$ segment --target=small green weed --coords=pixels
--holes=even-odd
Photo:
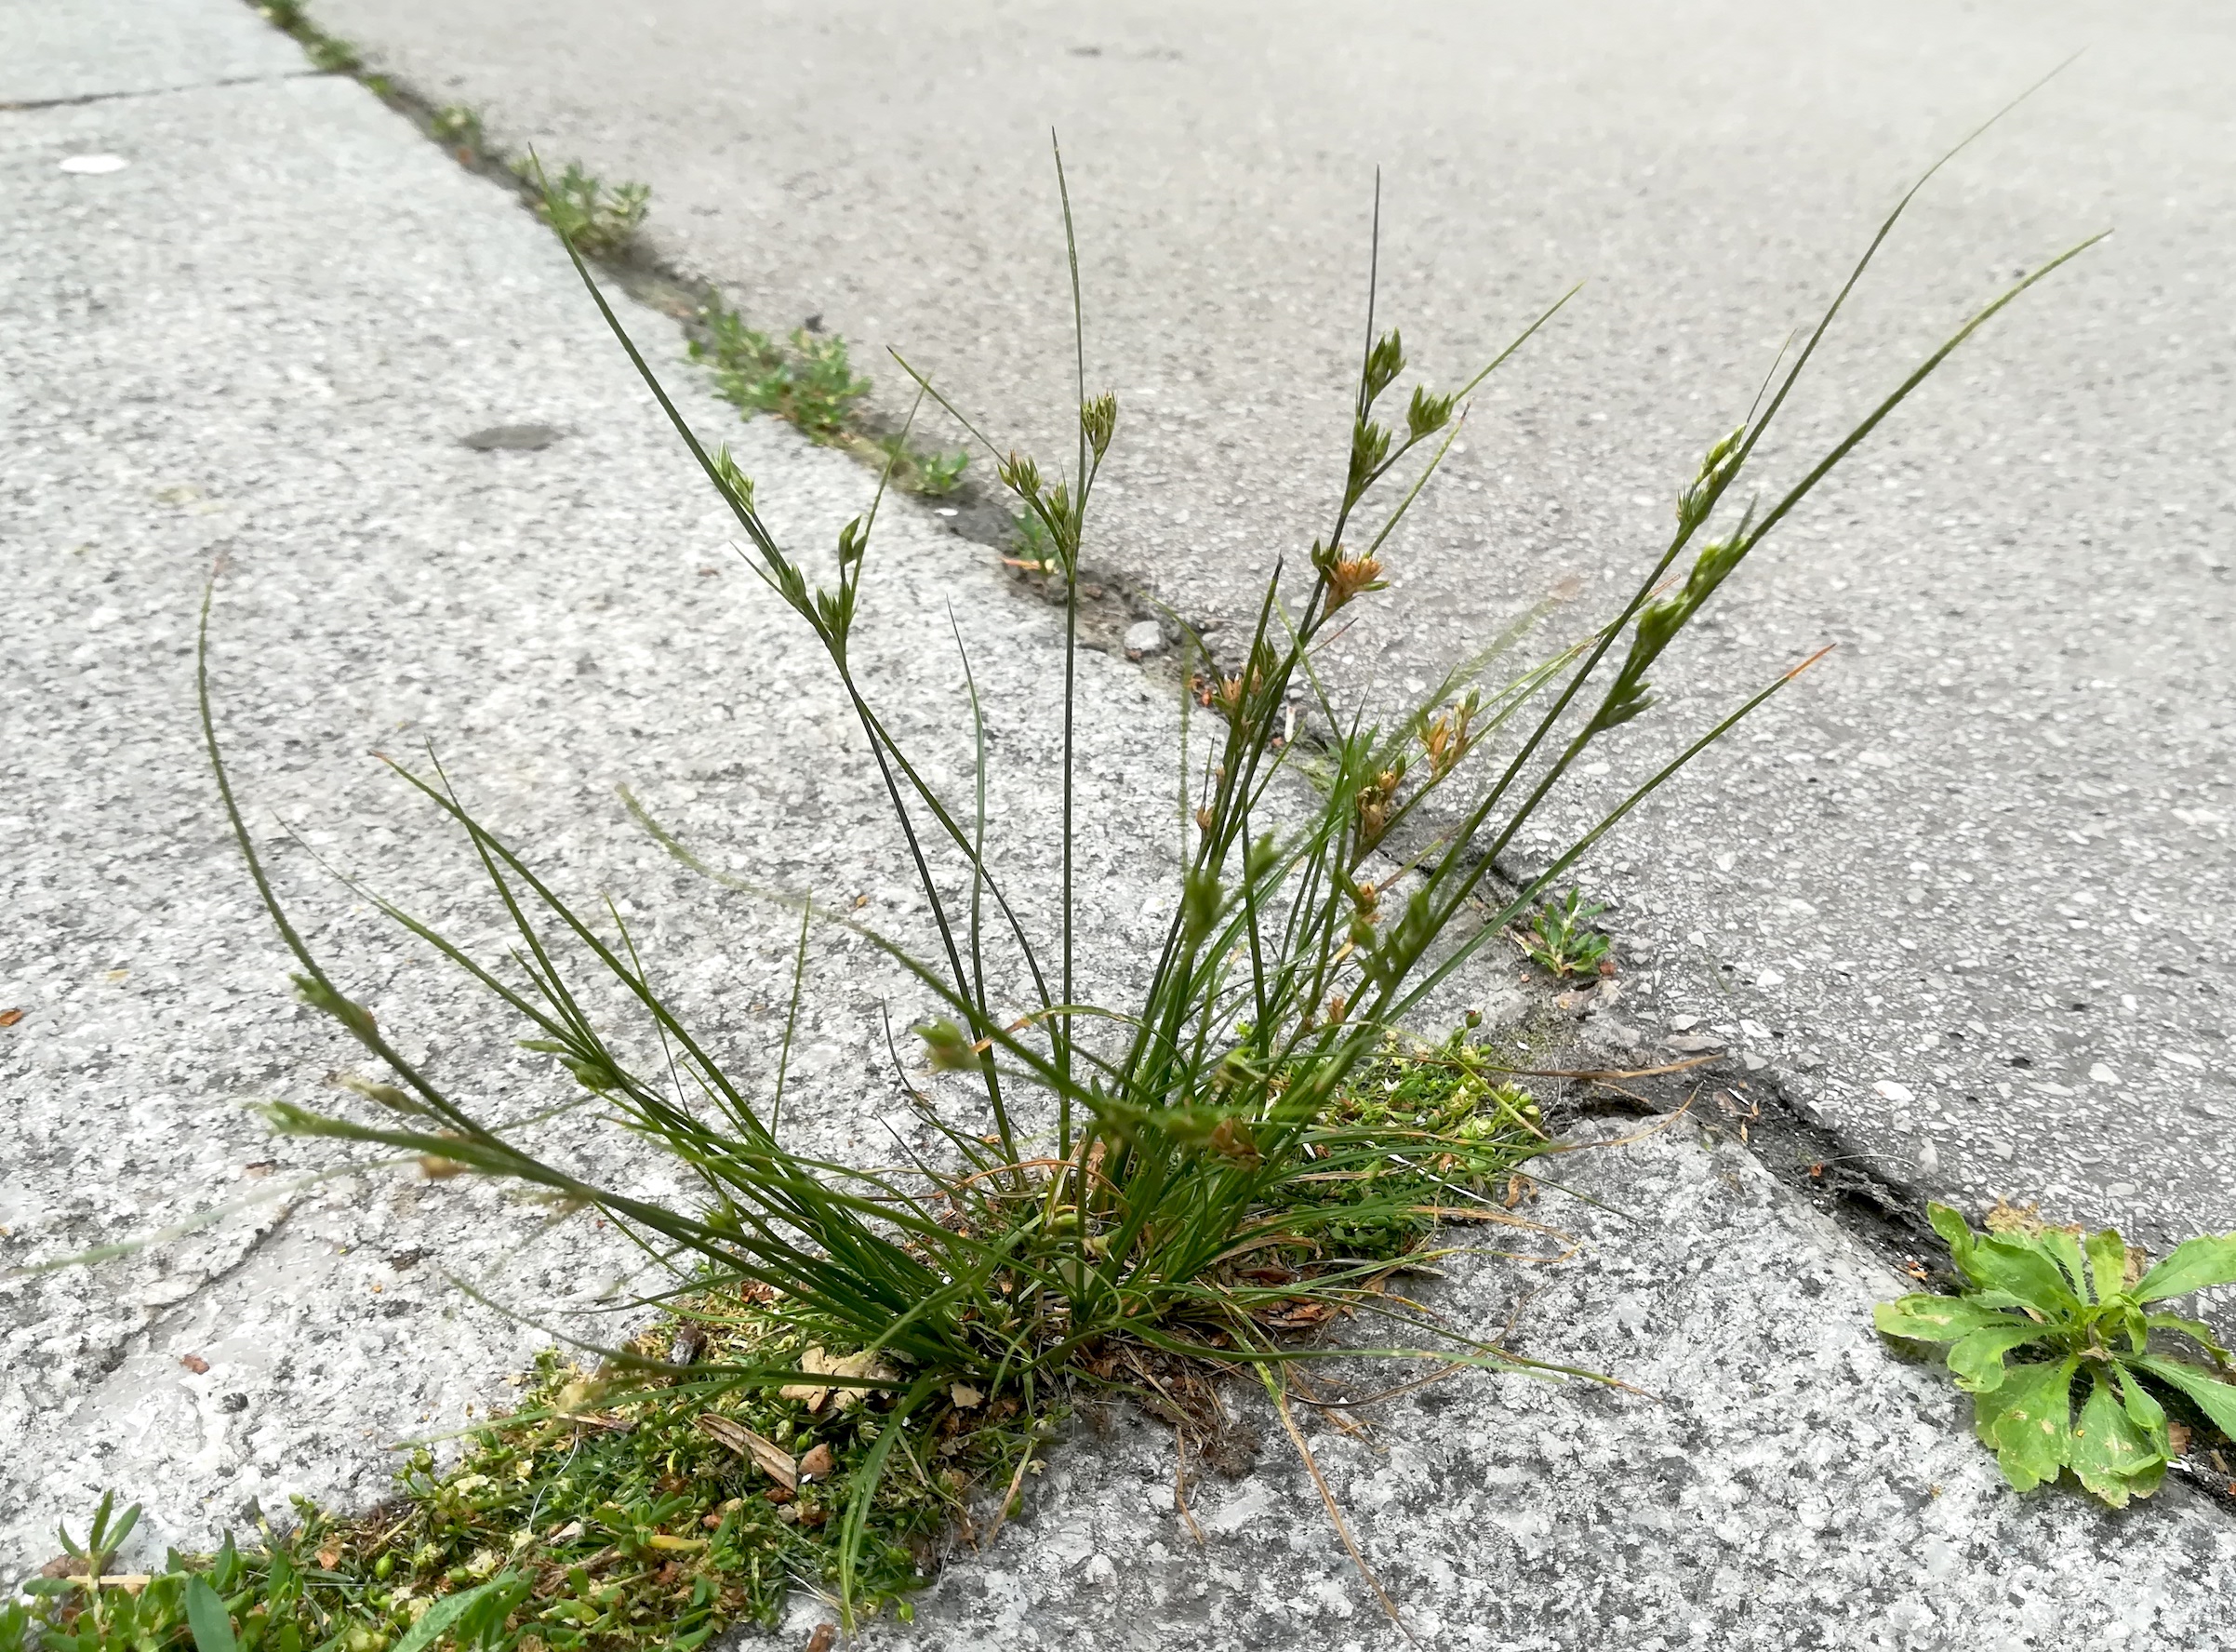
[[[649,187],[634,181],[609,187],[577,163],[570,163],[556,180],[542,180],[538,206],[539,214],[573,246],[587,256],[611,259],[627,249],[647,213]],[[525,178],[538,171],[532,156],[515,166]]]
[[[462,105],[447,105],[434,112],[427,118],[430,133],[451,150],[460,163],[471,163],[483,158],[489,153],[481,115],[473,108]]]
[[[1932,1204],[1928,1216],[1950,1248],[1965,1287],[1957,1297],[1914,1294],[1875,1307],[1874,1323],[1888,1337],[1950,1345],[1946,1360],[1958,1387],[1973,1395],[1977,1437],[1993,1449],[2009,1484],[2023,1492],[2070,1469],[2084,1489],[2116,1508],[2156,1490],[2175,1452],[2165,1400],[2192,1409],[2205,1423],[2236,1440],[2236,1383],[2229,1379],[2229,1355],[2201,1322],[2147,1306],[2236,1280],[2236,1233],[2188,1240],[2146,1272],[2116,1230],[2091,1234],[2009,1218],[1976,1234],[1954,1208]],[[2186,1337],[2211,1356],[2213,1367],[2150,1351],[2153,1335]],[[2078,1418],[2072,1409],[2076,1379],[2085,1385]]]
[[[324,72],[354,74],[362,69],[362,60],[354,47],[339,37],[329,34],[312,21],[301,0],[266,0],[257,8],[271,24],[297,40],[314,67]]]
[[[1013,532],[1012,555],[1005,559],[1009,566],[1038,573],[1055,573],[1058,569],[1053,540],[1038,517],[1029,513],[1012,516]],[[1199,702],[1208,705],[1207,697]]]
[[[1291,1214],[1310,1207],[1326,1214],[1315,1242],[1348,1256],[1374,1261],[1392,1261],[1428,1245],[1441,1220],[1484,1221],[1524,1226],[1507,1215],[1527,1184],[1516,1179],[1545,1140],[1535,1099],[1511,1083],[1504,1067],[1457,1030],[1443,1045],[1412,1045],[1391,1036],[1378,1054],[1364,1060],[1322,1120],[1329,1152],[1371,1145],[1375,1155],[1356,1167],[1297,1179],[1283,1195]],[[1302,1270],[1311,1266],[1302,1249],[1274,1253]],[[1503,1182],[1507,1204],[1490,1197]]]
[[[845,440],[854,408],[872,389],[870,381],[854,372],[844,339],[794,329],[788,349],[768,335],[748,327],[735,312],[711,304],[701,316],[706,337],[692,341],[692,356],[709,365],[719,393],[749,414],[768,413],[791,421],[816,441],[834,446]]]
[[[968,458],[967,452],[926,453],[911,446],[905,433],[877,437],[862,433],[858,406],[873,386],[854,369],[844,338],[796,328],[785,343],[746,326],[737,313],[716,301],[701,312],[701,336],[691,340],[691,354],[710,367],[717,392],[750,416],[765,413],[792,422],[819,444],[846,448],[879,465],[893,486],[933,498],[952,493],[961,481]]]
[[[1516,939],[1530,960],[1559,980],[1581,974],[1613,974],[1610,939],[1592,922],[1605,911],[1604,904],[1585,902],[1580,890],[1572,886],[1564,897],[1546,899],[1526,930],[1516,932]]]
[[[912,448],[903,433],[869,439],[872,446],[888,468],[892,485],[920,496],[937,498],[952,494],[961,484],[969,459],[966,451],[927,452]]]

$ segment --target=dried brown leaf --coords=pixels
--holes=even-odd
[[[897,1380],[898,1375],[875,1353],[864,1352],[840,1356],[831,1354],[819,1345],[811,1345],[802,1355],[798,1366],[804,1373],[851,1378],[872,1378],[885,1381]],[[802,1401],[810,1414],[819,1412],[828,1399],[834,1412],[843,1412],[860,1401],[864,1391],[858,1388],[793,1383],[779,1389],[779,1397]]]
[[[752,1462],[788,1491],[796,1489],[800,1468],[792,1456],[770,1441],[727,1417],[707,1411],[695,1419],[700,1432]]]

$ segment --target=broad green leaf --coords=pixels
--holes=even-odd
[[[462,1616],[487,1596],[510,1584],[512,1579],[508,1574],[477,1586],[439,1599],[425,1612],[396,1645],[393,1652],[421,1652]]]
[[[2173,1454],[2167,1421],[2163,1408],[2137,1376],[2123,1366],[2116,1366],[2127,1414],[2162,1457],[2171,1458]]]
[[[2089,1236],[2084,1245],[2087,1259],[2093,1275],[2096,1299],[2100,1303],[2124,1290],[2127,1251],[2122,1235],[2115,1230],[2107,1230]]]
[[[1952,1259],[1959,1271],[1968,1278],[1973,1278],[1971,1263],[1976,1242],[1974,1233],[1962,1215],[1951,1206],[1929,1202],[1927,1208],[1928,1219],[1935,1231],[1950,1247]]]
[[[2165,1312],[2144,1315],[2146,1328],[2174,1330],[2189,1337],[2224,1361],[2231,1357],[2229,1351],[2216,1340],[2211,1327],[2203,1322]]]
[[[2149,1318],[2131,1298],[2122,1298],[2118,1332],[2110,1334],[2123,1334],[2128,1339],[2130,1351],[2136,1354],[2147,1353],[2149,1327]]]
[[[231,1530],[227,1529],[223,1536],[209,1570],[210,1583],[220,1595],[231,1592],[240,1575],[242,1566]]]
[[[2236,1232],[2214,1237],[2199,1237],[2182,1243],[2146,1273],[2133,1293],[2138,1301],[2152,1301],[2183,1295],[2215,1286],[2236,1283]]]
[[[2114,1508],[2125,1507],[2131,1497],[2147,1497],[2157,1488],[2165,1472],[2166,1456],[2138,1425],[2118,1397],[2110,1381],[2101,1374],[2093,1377],[2090,1394],[2074,1427],[2069,1455],[2070,1465],[2085,1488]]]
[[[2079,1361],[2072,1357],[2057,1362],[2023,1366],[2008,1373],[2000,1388],[1976,1398],[1976,1426],[1981,1440],[1996,1450],[2000,1466],[2012,1485],[2020,1492],[2055,1478],[2065,1462],[2070,1446],[2070,1384]]]
[[[1926,1341],[1950,1341],[1990,1325],[2003,1322],[2006,1317],[1966,1299],[1926,1294],[1910,1294],[1894,1301],[1876,1303],[1872,1313],[1878,1329],[1885,1335]]]
[[[206,1579],[197,1575],[187,1585],[184,1603],[189,1626],[197,1652],[236,1652],[237,1644],[225,1604]]]
[[[2078,1303],[2084,1304],[2089,1300],[2087,1271],[2081,1244],[2073,1233],[2053,1229],[2043,1232],[2033,1243],[2055,1259],[2066,1274]]]
[[[2140,1370],[2179,1391],[2222,1432],[2236,1439],[2236,1383],[2221,1380],[2203,1366],[2158,1356],[2141,1356],[2124,1362],[2133,1369]]]
[[[1997,1234],[1979,1241],[1974,1247],[1971,1267],[1982,1285],[2009,1293],[2028,1307],[2056,1320],[2070,1319],[2083,1306],[2052,1254],[2041,1245],[2016,1234]]]
[[[2005,1354],[2048,1335],[2047,1327],[2008,1315],[1992,1315],[1994,1321],[1962,1337],[1950,1351],[1947,1362],[1959,1388],[1976,1394],[1996,1389],[2006,1379]]]

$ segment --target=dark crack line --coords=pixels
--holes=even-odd
[[[296,72],[220,78],[173,87],[86,93],[73,96],[0,102],[0,113],[21,113],[84,106],[112,101],[166,97],[188,92],[254,85],[275,84],[302,79],[333,77],[329,72],[308,68]]]

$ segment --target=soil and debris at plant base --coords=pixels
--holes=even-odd
[[[776,1626],[792,1590],[835,1587],[857,1471],[887,1422],[885,1393],[809,1384],[744,1389],[724,1383],[721,1368],[742,1366],[893,1378],[864,1356],[832,1356],[776,1301],[704,1297],[685,1300],[619,1351],[631,1360],[687,1367],[672,1376],[606,1366],[588,1373],[547,1349],[514,1411],[473,1432],[459,1461],[443,1472],[424,1445],[412,1454],[393,1497],[362,1516],[339,1517],[298,1499],[293,1525],[260,1519],[249,1548],[230,1538],[215,1557],[171,1556],[154,1577],[110,1579],[92,1604],[84,1565],[57,1562],[33,1586],[36,1605],[0,1612],[0,1652],[142,1652],[196,1645],[187,1598],[193,1578],[207,1578],[223,1597],[238,1652],[379,1652],[407,1642],[438,1603],[473,1597],[486,1619],[476,1644],[535,1652],[627,1652],[656,1646],[691,1649],[735,1622]],[[1373,1216],[1326,1227],[1323,1251],[1255,1252],[1226,1265],[1238,1283],[1300,1285],[1329,1258],[1399,1262],[1431,1246],[1445,1215],[1501,1219],[1527,1192],[1518,1168],[1545,1145],[1535,1103],[1479,1048],[1456,1036],[1439,1046],[1386,1044],[1325,1114],[1326,1125],[1391,1144],[1387,1168],[1305,1184],[1301,1199],[1336,1207],[1376,1200]],[[1067,1409],[1058,1394],[1031,1406],[959,1383],[905,1428],[866,1512],[854,1592],[860,1607],[913,1617],[908,1595],[926,1582],[952,1538],[980,1541],[970,1513],[974,1494],[1005,1485],[996,1526]],[[1138,1399],[1177,1432],[1183,1455],[1233,1474],[1248,1469],[1254,1443],[1226,1417],[1213,1369],[1131,1345],[1088,1351],[1080,1374],[1098,1388]],[[1302,1294],[1255,1313],[1267,1332],[1292,1338],[1318,1333],[1341,1309]],[[1391,1179],[1420,1202],[1409,1214],[1388,1215]]]
[[[513,1597],[488,1644],[552,1652],[615,1652],[647,1646],[694,1647],[734,1621],[776,1622],[790,1590],[835,1582],[841,1530],[854,1490],[852,1476],[884,1423],[876,1398],[855,1402],[846,1389],[703,1392],[706,1385],[584,1372],[547,1351],[516,1412],[476,1432],[456,1466],[440,1472],[429,1449],[414,1452],[393,1499],[359,1517],[338,1517],[299,1499],[294,1525],[259,1521],[256,1544],[191,1560],[172,1553],[164,1574],[102,1588],[103,1622],[65,1565],[49,1566],[37,1616],[0,1619],[0,1652],[40,1645],[125,1648],[193,1644],[183,1596],[186,1575],[208,1575],[224,1594],[240,1652],[375,1652],[403,1638],[438,1601],[492,1582]],[[1023,1415],[1016,1400],[964,1394],[925,1414],[930,1426],[911,1429],[868,1513],[860,1560],[860,1594],[910,1615],[904,1594],[921,1584],[972,1485],[1005,1475],[1045,1436],[1055,1419]],[[650,1361],[683,1352],[709,1365],[792,1363],[808,1353],[798,1332],[766,1310],[700,1301],[689,1319],[666,1321],[633,1339],[626,1352]]]

